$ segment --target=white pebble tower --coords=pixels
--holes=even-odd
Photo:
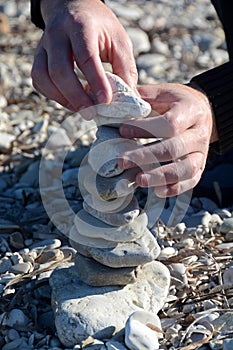
[[[95,119],[98,127],[96,138],[79,172],[79,185],[84,201],[82,210],[77,213],[70,235],[70,243],[77,251],[75,262],[72,272],[73,291],[69,291],[78,302],[78,306],[70,305],[66,307],[57,305],[56,316],[57,329],[62,342],[68,346],[80,343],[89,336],[100,339],[110,336],[125,327],[127,321],[125,342],[130,349],[151,349],[158,349],[158,333],[146,326],[148,318],[158,328],[160,324],[157,314],[163,305],[168,293],[170,281],[170,275],[166,267],[161,263],[155,260],[161,251],[156,239],[147,227],[148,221],[147,215],[139,206],[138,201],[134,193],[136,187],[135,176],[140,169],[134,168],[124,171],[118,165],[118,159],[123,152],[133,149],[139,145],[139,141],[122,138],[119,133],[119,127],[121,123],[136,118],[147,117],[151,111],[150,105],[135,94],[122,79],[117,76],[106,72],[113,91],[113,99],[109,105],[97,105],[97,115]],[[72,312],[72,324],[66,326],[63,315]],[[139,329],[144,333],[152,333],[146,338],[151,339],[143,348],[144,338]],[[51,282],[52,287],[57,284],[56,273]]]

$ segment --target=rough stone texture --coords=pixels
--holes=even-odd
[[[110,336],[124,327],[128,318],[134,311],[143,310],[157,314],[163,305],[167,296],[170,282],[170,276],[167,268],[159,262],[154,261],[141,267],[141,273],[142,279],[134,284],[129,284],[123,288],[114,286],[104,287],[97,287],[89,286],[79,280],[75,272],[72,264],[64,264],[53,272],[50,279],[50,284],[52,288],[52,303],[55,314],[55,322],[60,341],[67,347],[71,347],[90,336],[100,339]]]
[[[124,121],[124,120],[128,120],[134,118],[139,118],[146,117],[150,114],[151,110],[150,104],[144,101],[139,97],[134,94],[127,92],[117,92],[113,94],[113,98],[111,104],[107,105],[97,105],[97,117],[96,115],[97,124],[105,125],[112,122],[116,123],[120,123]]]
[[[86,245],[82,245],[77,243],[75,247],[79,253],[84,255],[88,257],[91,257],[100,263],[113,268],[136,266],[144,264],[153,260],[157,258],[160,253],[160,248],[157,241],[147,228],[143,234],[137,241],[133,242],[118,243],[115,247],[111,248],[105,248],[89,247]]]
[[[83,203],[83,207],[86,212],[98,219],[108,224],[115,226],[121,226],[127,224],[131,222],[139,215],[140,211],[139,207],[138,202],[135,196],[133,196],[132,201],[125,207],[121,210],[116,212],[110,212],[112,213],[99,211],[95,209],[90,206],[84,201]]]
[[[123,172],[119,175],[112,177],[104,177],[97,175],[92,171],[91,166],[87,165],[80,170],[79,182],[81,180],[87,192],[99,199],[108,200],[116,199],[116,198],[128,196],[137,186],[135,182],[135,177],[139,170],[138,168],[129,169]]]
[[[122,154],[126,151],[130,151],[136,149],[140,143],[136,141],[122,138],[110,138],[106,140],[97,139],[93,144],[88,155],[88,162],[91,166],[94,172],[104,177],[112,177],[120,174],[124,171],[118,167],[118,160]]]
[[[144,213],[140,214],[133,222],[123,226],[119,227],[115,227],[102,222],[89,214],[83,210],[80,210],[75,217],[75,225],[78,231],[81,235],[93,238],[100,238],[111,241],[116,242],[125,242],[134,241],[138,238],[141,237],[147,224],[147,215]]]

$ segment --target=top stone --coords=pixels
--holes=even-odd
[[[97,115],[95,119],[97,124],[120,123],[125,120],[128,120],[134,118],[143,118],[148,116],[151,111],[151,107],[149,103],[145,101],[135,94],[127,84],[119,77],[109,72],[105,72],[112,88],[113,94],[112,100],[110,104],[97,104]]]

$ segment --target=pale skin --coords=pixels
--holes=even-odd
[[[34,87],[47,97],[56,101],[73,112],[93,105],[93,101],[83,88],[73,68],[75,61],[83,73],[98,103],[110,103],[113,95],[102,65],[102,61],[112,63],[113,73],[119,75],[136,92],[137,72],[132,49],[132,45],[124,29],[110,9],[98,0],[74,0],[70,1],[58,0],[41,0],[41,8],[46,28],[36,51],[32,72],[32,76]],[[128,125],[121,125],[120,130],[122,137],[132,138],[136,137],[145,138],[153,136],[164,140],[123,154],[118,164],[125,169],[136,166],[142,166],[163,162],[173,162],[160,166],[155,166],[152,170],[138,173],[136,177],[136,181],[140,187],[154,187],[157,195],[161,197],[168,197],[177,195],[192,188],[198,183],[205,166],[210,142],[216,141],[218,137],[210,104],[204,93],[196,86],[166,83],[167,84],[147,85],[138,87],[138,91],[142,98],[148,101],[156,113],[152,114],[149,118],[133,121]],[[94,115],[83,113],[84,119],[91,119]]]
[[[199,181],[205,166],[210,142],[217,141],[218,138],[214,123],[210,104],[206,96],[200,91],[191,87],[179,84],[166,83],[155,85],[146,85],[138,88],[141,97],[149,102],[156,114],[144,119],[139,119],[132,121],[128,124],[121,125],[120,132],[123,137],[132,138],[137,137],[144,138],[151,137],[162,138],[162,141],[153,143],[147,146],[143,146],[137,150],[126,152],[119,161],[119,165],[124,169],[134,167],[136,164],[142,168],[147,165],[156,163],[173,161],[172,163],[154,167],[149,171],[139,172],[136,177],[136,181],[140,187],[154,187],[156,194],[160,197],[169,197],[177,195],[194,187]]]

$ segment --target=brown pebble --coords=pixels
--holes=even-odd
[[[59,249],[53,249],[51,250],[46,250],[44,251],[37,257],[36,262],[42,264],[52,261],[55,261],[60,260],[64,258],[64,256],[63,252]]]
[[[0,34],[6,34],[10,32],[10,27],[8,18],[5,14],[1,13],[0,14]]]

